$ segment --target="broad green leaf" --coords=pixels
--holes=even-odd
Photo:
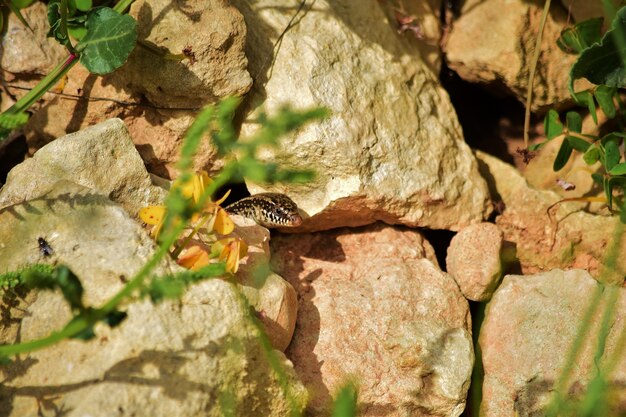
[[[565,28],[557,41],[557,46],[566,53],[578,54],[593,44],[600,42],[602,34],[601,31],[603,20],[603,18],[592,18],[578,23],[572,27]]]
[[[121,15],[108,7],[102,7],[90,10],[86,24],[87,33],[77,45],[76,49],[81,53],[80,62],[92,73],[101,75],[110,73],[123,65],[134,48],[137,36],[136,22],[130,15]]]
[[[593,119],[596,124],[598,123],[595,102],[593,96],[588,90],[576,93],[573,93],[573,97],[577,104],[582,106],[587,107]]]
[[[608,87],[604,85],[600,85],[594,90],[594,95],[600,107],[607,117],[611,119],[615,117],[616,113],[616,110],[613,98],[616,93],[616,88]]]
[[[15,114],[5,112],[5,113],[0,114],[0,128],[9,130],[13,130],[18,128],[24,125],[28,122],[29,116],[27,113],[22,112]]]
[[[590,143],[580,138],[571,136],[567,136],[566,140],[567,140],[572,148],[580,152],[584,153],[588,150],[591,145]]]
[[[626,162],[624,162],[616,165],[611,169],[609,170],[609,174],[614,175],[625,175],[626,173]]]
[[[626,86],[626,68],[622,60],[621,56],[626,55],[626,42],[617,42],[615,38],[626,33],[626,8],[622,7],[617,13],[612,23],[611,29],[605,33],[600,42],[593,45],[583,51],[570,70],[570,87],[571,89],[575,80],[581,78],[586,78],[592,83],[598,85],[606,85],[610,87],[622,87]]]
[[[550,140],[556,137],[562,133],[564,129],[564,127],[559,118],[558,113],[551,108],[544,118],[544,128],[545,134],[547,139]]]
[[[578,112],[573,111],[569,111],[566,115],[566,119],[567,127],[570,132],[573,132],[580,133],[582,129],[582,119]]]
[[[606,143],[605,148],[605,169],[610,172],[613,167],[618,164],[621,156],[620,155],[619,148],[616,141],[611,140]]]
[[[593,143],[587,150],[583,156],[583,158],[584,162],[588,165],[592,165],[597,162],[600,158],[601,152],[600,154],[600,149],[594,144]]]
[[[47,37],[51,37],[58,41],[62,45],[66,46],[69,42],[68,34],[63,31],[62,14],[62,5],[60,0],[51,0],[48,4],[48,12],[47,10],[48,21],[50,28],[47,34]]]
[[[127,316],[127,313],[122,311],[117,310],[113,310],[107,314],[103,320],[109,327],[115,327],[119,325]]]
[[[553,164],[553,169],[555,172],[558,171],[564,167],[568,161],[573,150],[573,149],[570,145],[568,140],[563,140]]]
[[[86,12],[90,10],[93,7],[92,0],[71,0],[72,5],[77,9],[81,11]]]
[[[624,134],[620,132],[615,131],[610,133],[609,133],[601,138],[600,142],[604,147],[608,142],[612,141],[619,145],[624,137]]]
[[[528,148],[529,151],[536,151],[538,150],[546,144],[549,142],[547,141],[543,141],[545,142],[542,142],[530,145]]]

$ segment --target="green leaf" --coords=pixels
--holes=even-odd
[[[606,85],[610,87],[622,87],[626,86],[626,68],[622,60],[621,56],[626,55],[626,42],[616,42],[616,38],[626,33],[626,8],[622,7],[617,13],[611,25],[611,30],[607,31],[599,43],[594,44],[582,52],[579,57],[570,70],[570,87],[571,89],[575,80],[581,78],[586,78],[592,83],[598,85]]]
[[[68,33],[75,39],[79,41],[86,35],[87,31],[86,27],[80,26],[68,26]]]
[[[588,150],[591,145],[590,143],[580,138],[571,136],[567,136],[566,140],[567,140],[572,148],[580,152],[584,153]]]
[[[572,27],[565,28],[557,41],[557,46],[563,51],[567,53],[573,53],[578,54],[590,46],[595,43],[600,42],[602,34],[601,30],[603,21],[603,18],[592,18],[578,23]]]
[[[568,140],[563,140],[563,141],[555,159],[553,165],[553,169],[555,172],[558,171],[564,167],[568,161],[573,149],[570,145]]]
[[[611,140],[606,143],[605,148],[605,169],[609,172],[613,167],[617,165],[620,159],[620,155],[619,148],[616,141]]]
[[[582,118],[579,113],[578,113],[574,111],[569,111],[566,115],[566,119],[567,127],[570,132],[573,132],[580,133],[582,129]]]
[[[543,142],[542,142],[530,145],[528,148],[529,151],[536,151],[540,149],[542,147],[550,141],[545,141]]]
[[[78,278],[67,266],[59,265],[51,274],[41,270],[26,270],[23,276],[24,284],[31,288],[46,289],[54,290],[55,289],[60,289],[64,297],[73,310],[83,310],[84,308],[82,301],[83,287]]]
[[[121,15],[110,8],[100,7],[90,11],[86,23],[87,33],[75,48],[81,53],[80,62],[92,73],[101,75],[110,73],[123,65],[136,45],[137,33],[137,23],[130,15]]]
[[[577,93],[573,93],[573,97],[576,103],[582,106],[587,107],[596,125],[598,122],[597,118],[595,102],[592,94],[587,90]]]
[[[333,406],[332,417],[357,417],[358,388],[355,383],[349,381],[341,386],[336,394]]]
[[[609,174],[618,176],[619,175],[625,175],[626,173],[626,162],[622,163],[618,163],[617,165],[613,166],[613,168],[609,170]]]
[[[562,133],[564,129],[564,127],[559,118],[558,113],[551,108],[544,118],[544,128],[545,134],[548,140],[550,140],[556,137]]]
[[[600,158],[601,152],[600,154],[600,149],[594,144],[593,143],[587,150],[583,156],[583,158],[584,162],[588,165],[592,165],[597,162]]]
[[[5,112],[5,113],[0,114],[0,127],[5,129],[12,130],[16,129],[23,126],[28,122],[29,116],[27,113],[22,112],[14,114]]]
[[[66,46],[69,42],[69,38],[63,28],[62,16],[63,16],[62,4],[60,0],[51,0],[48,4],[48,12],[47,10],[48,21],[50,28],[47,34],[47,37],[51,37],[58,41],[62,45]]]
[[[70,0],[70,1],[74,7],[75,8],[81,11],[86,12],[87,12],[93,7],[92,0]]]
[[[613,98],[617,91],[616,88],[608,87],[604,85],[600,85],[594,90],[594,95],[600,107],[608,118],[613,119],[616,114],[616,110]]]

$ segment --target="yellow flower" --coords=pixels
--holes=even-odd
[[[166,206],[150,206],[142,208],[139,212],[139,216],[144,223],[155,226],[150,230],[150,235],[156,240],[161,230],[165,218],[166,210]]]
[[[207,249],[199,244],[193,244],[188,246],[178,259],[177,262],[180,266],[194,271],[199,269],[209,264],[210,262],[210,257]]]
[[[238,270],[240,259],[247,255],[248,246],[242,239],[234,237],[230,237],[219,240],[213,244],[211,249],[213,254],[219,254],[218,257],[219,260],[226,263],[226,271],[235,274]]]
[[[221,198],[214,202],[210,200],[207,201],[203,210],[203,215],[209,214],[213,216],[211,220],[206,227],[208,231],[214,231],[220,234],[225,235],[230,234],[234,229],[234,224],[224,209],[220,206],[230,194],[230,189]],[[193,176],[191,181],[182,186],[182,191],[185,196],[193,199],[194,203],[198,203],[205,192],[206,188],[213,182],[205,171],[201,171]],[[194,222],[198,217],[197,215]]]

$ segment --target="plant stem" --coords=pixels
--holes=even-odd
[[[113,10],[121,14],[125,13],[126,11],[130,6],[133,2],[135,0],[120,0],[120,2],[116,4],[113,8]]]
[[[67,0],[61,0],[61,32],[67,41],[67,43],[65,46],[71,55],[77,55],[76,50],[72,44],[69,33],[67,33]]]
[[[525,109],[524,128],[523,132],[525,148],[528,149],[529,136],[530,118],[532,98],[532,91],[537,64],[541,50],[541,45],[543,32],[549,11],[551,0],[546,0],[545,2],[539,27],[535,47],[534,54],[529,71],[530,71]]]
[[[31,90],[23,97],[17,101],[14,105],[7,109],[5,113],[10,114],[17,114],[26,110],[38,100],[68,72],[78,61],[78,56],[74,54],[70,54],[66,61],[58,65]]]

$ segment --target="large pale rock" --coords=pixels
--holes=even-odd
[[[62,92],[96,100],[70,100],[65,97],[47,96],[43,108],[34,115],[25,130],[31,153],[56,137],[79,130],[112,117],[119,117],[126,123],[142,157],[152,172],[168,178],[177,174],[174,166],[179,154],[181,140],[200,107],[216,102],[225,97],[243,95],[249,90],[252,81],[246,69],[247,61],[243,49],[246,36],[246,28],[241,14],[224,0],[192,2],[184,7],[174,6],[169,1],[147,0],[133,3],[130,13],[138,20],[139,39],[160,51],[156,53],[137,46],[125,66],[111,74],[101,77],[90,74],[78,64],[70,71]],[[204,141],[196,160],[196,168],[216,172],[222,165],[209,141]],[[194,55],[194,61],[166,59],[163,54],[181,54],[187,46]]]
[[[463,229],[453,237],[447,250],[446,265],[448,273],[452,275],[466,298],[475,301],[484,301],[489,299],[499,282],[503,271],[501,256],[503,235],[496,225],[489,223],[482,223],[471,225]]]
[[[94,190],[109,197],[123,206],[133,217],[141,207],[158,204],[165,197],[165,190],[152,185],[151,180],[123,122],[118,119],[112,119],[79,132],[62,137],[40,149],[34,156],[11,170],[7,178],[7,182],[0,191],[0,207],[25,201],[38,196],[60,179],[66,179]]]
[[[341,229],[314,234],[278,235],[272,239],[272,261],[277,271],[295,286],[299,299],[299,314],[294,338],[286,353],[293,362],[298,375],[312,391],[313,398],[309,410],[310,415],[326,416],[331,395],[350,375],[359,382],[359,405],[362,416],[459,416],[463,411],[473,363],[473,354],[468,305],[451,276],[441,271],[434,262],[434,251],[418,232],[378,224],[359,229]]]
[[[543,4],[521,0],[470,0],[463,3],[460,16],[453,24],[444,48],[447,58],[448,65],[467,81],[492,84],[499,87],[504,87],[515,95],[520,101],[525,102],[530,70]],[[559,5],[553,5],[545,25],[540,57],[535,75],[531,107],[535,111],[569,99],[569,94],[567,86],[569,70],[577,56],[564,53],[556,45],[556,40],[566,25],[567,15]]]
[[[551,397],[555,381],[559,380],[564,365],[590,303],[599,301],[592,298],[599,284],[586,272],[581,270],[563,271],[555,270],[530,276],[506,276],[487,307],[479,339],[484,370],[484,377],[481,416],[489,417],[545,415],[542,411]],[[623,331],[623,324],[626,319],[626,296],[624,288],[605,289],[598,308],[592,318],[589,332],[585,336],[577,359],[573,367],[567,388],[570,393],[580,393],[589,380],[598,370],[593,357],[597,347],[599,324],[611,291],[619,291],[615,314],[608,324],[610,329],[603,358],[609,358],[617,354],[618,359],[605,389],[611,391],[610,396],[620,405],[607,415],[619,415],[618,410],[624,410],[626,394],[623,382],[626,377],[626,356],[616,350],[618,340]]]
[[[331,116],[324,121],[312,124],[283,139],[279,149],[268,149],[261,156],[284,167],[314,169],[317,173],[316,181],[300,186],[261,186],[247,183],[253,193],[268,190],[286,192],[311,217],[305,220],[301,230],[316,230],[367,224],[376,221],[455,230],[465,225],[481,221],[489,211],[487,193],[483,179],[477,173],[475,161],[464,141],[453,107],[435,75],[424,64],[414,46],[399,37],[385,17],[377,1],[320,0],[282,35],[299,3],[295,1],[264,0],[255,2],[236,2],[246,19],[249,28],[247,50],[251,71],[259,85],[250,98],[254,106],[262,104],[270,113],[288,102],[298,108],[325,106],[331,110]],[[247,121],[242,126],[243,134],[251,134],[259,127],[254,121]],[[272,60],[272,45],[281,35],[281,44]]]
[[[246,28],[243,16],[225,0],[192,2],[182,7],[175,6],[168,0],[139,0],[132,4],[129,14],[138,21],[138,39],[165,53],[180,54],[187,48],[193,55],[194,59],[180,61],[168,59],[146,48],[137,47],[121,72],[127,79],[131,89],[146,96],[151,103],[165,107],[200,107],[221,97],[243,95],[251,88],[252,80],[246,69],[247,61],[244,52]]]
[[[87,342],[67,340],[28,355],[11,365],[0,368],[0,374],[4,382],[0,388],[0,414],[8,416],[32,416],[42,414],[42,398],[46,409],[63,410],[66,416],[148,415],[153,416],[223,416],[225,407],[232,407],[237,415],[246,415],[251,409],[263,416],[282,416],[288,414],[290,407],[302,408],[308,394],[295,377],[291,366],[278,351],[265,351],[261,346],[257,329],[252,323],[242,294],[230,283],[215,279],[191,287],[180,301],[166,301],[155,306],[146,301],[132,302],[124,308],[129,316],[117,327],[97,326],[96,338]],[[35,262],[58,262],[68,265],[79,277],[85,289],[84,301],[88,305],[99,306],[121,289],[124,284],[154,254],[154,244],[138,224],[120,207],[100,194],[61,180],[43,197],[3,209],[0,214],[0,272]],[[59,293],[40,292],[19,303],[9,303],[2,306],[3,315],[11,325],[2,327],[0,344],[41,338],[62,327],[71,317],[68,306]],[[279,382],[267,359],[268,354],[275,355],[283,370],[283,379]],[[55,252],[49,256],[43,256],[37,245],[37,237],[44,237]],[[159,274],[178,271],[177,266],[165,260],[155,272]],[[283,385],[289,390],[290,400],[286,400]]]
[[[233,215],[232,218],[236,226],[233,234],[243,239],[248,246],[248,254],[240,263],[239,269],[236,275],[236,281],[250,303],[255,309],[259,318],[263,324],[273,347],[281,351],[285,350],[291,341],[295,327],[297,315],[297,296],[294,287],[269,268],[270,260],[270,234],[268,229],[247,218]]]
[[[562,199],[559,195],[551,191],[537,190],[529,186],[523,176],[513,167],[486,153],[477,151],[476,156],[480,162],[481,173],[488,180],[493,197],[501,199],[505,207],[504,212],[496,218],[496,223],[504,235],[505,240],[516,244],[518,258],[524,275],[556,268],[579,268],[588,270],[594,276],[598,276],[606,251],[613,239],[613,233],[619,222],[618,216],[608,215],[604,216],[591,214],[584,211],[585,203],[564,202],[552,207],[548,216],[548,209]],[[626,257],[620,256],[617,260],[619,271],[626,271]],[[622,239],[621,254],[626,250],[626,239]]]
[[[66,49],[52,38],[46,36],[49,29],[46,4],[36,1],[29,7],[21,10],[21,13],[33,31],[23,25],[14,13],[8,13],[8,19],[6,23],[6,32],[3,32],[0,47],[0,66],[2,70],[14,74],[19,74],[23,76],[46,75],[57,65],[61,63],[69,54]],[[21,95],[26,92],[12,91]]]

